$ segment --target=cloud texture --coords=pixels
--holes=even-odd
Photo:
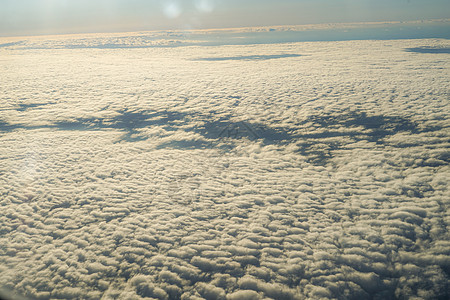
[[[410,52],[405,49],[449,48],[446,40],[350,41],[238,46],[112,49],[89,48],[61,49],[65,41],[41,40],[47,49],[0,47],[0,206],[0,286],[34,299],[421,299],[448,298],[450,268],[448,167],[449,155],[449,66],[447,53]],[[132,44],[133,37],[122,37]]]

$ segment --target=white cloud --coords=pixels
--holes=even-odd
[[[85,46],[112,43],[137,46],[145,44],[143,35],[124,37],[99,37],[27,41],[13,49],[2,49],[2,75],[0,119],[0,189],[3,212],[0,219],[0,285],[34,298],[83,298],[236,299],[275,299],[373,297],[384,298],[443,297],[448,289],[449,251],[446,208],[448,204],[447,102],[445,75],[437,66],[448,67],[441,54],[405,53],[404,48],[441,45],[447,42],[438,40],[328,42],[211,47],[91,49]],[[303,56],[260,60],[197,60],[209,57],[258,57],[292,53]],[[46,45],[46,50],[26,49],[26,44]],[[81,49],[59,49],[70,43],[84,45]]]

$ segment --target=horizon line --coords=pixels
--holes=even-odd
[[[296,29],[311,30],[323,29],[332,27],[333,28],[339,28],[343,29],[351,25],[353,26],[357,25],[361,26],[366,25],[388,25],[425,23],[444,22],[442,23],[450,22],[450,18],[440,18],[436,19],[420,19],[404,21],[394,20],[396,21],[378,21],[356,22],[329,22],[321,23],[299,24],[271,25],[232,27],[215,27],[199,29],[195,28],[191,29],[173,29],[143,30],[127,31],[129,30],[120,31],[76,32],[45,34],[21,35],[0,35],[0,39],[36,38],[53,37],[88,35],[98,35],[103,34],[107,35],[132,34],[172,32],[213,32],[236,31],[250,31],[253,29],[286,29],[283,31]]]

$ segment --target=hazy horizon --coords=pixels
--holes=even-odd
[[[267,44],[327,41],[374,40],[419,39],[435,38],[440,39],[450,39],[450,19],[440,19],[438,20],[431,20],[400,22],[364,22],[293,25],[210,29],[168,30],[141,31],[129,32],[92,33],[28,36],[0,37],[0,48],[17,49],[36,48],[43,49],[47,48],[45,40],[50,39],[66,40],[70,41],[59,46],[73,48],[81,47],[94,48],[138,48],[161,47],[200,46]],[[133,36],[132,43],[128,41],[123,44],[123,37],[130,37]],[[84,40],[92,40],[95,44],[85,44]],[[45,43],[40,45],[40,40]]]

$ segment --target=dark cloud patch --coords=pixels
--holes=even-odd
[[[49,102],[50,103],[23,103],[19,104],[19,108],[15,109],[18,111],[20,111],[22,112],[30,109],[39,108],[49,105],[54,104]]]
[[[423,46],[425,47],[406,48],[405,50],[406,52],[410,52],[426,54],[450,54],[450,47],[429,47]]]
[[[360,112],[352,112],[340,114],[325,115],[314,115],[297,125],[299,129],[317,128],[316,132],[308,133],[302,133],[291,136],[299,139],[300,153],[308,157],[308,161],[321,165],[326,163],[328,159],[333,158],[333,152],[340,149],[350,142],[366,141],[381,144],[386,144],[386,138],[402,132],[413,134],[423,132],[429,132],[443,129],[439,127],[430,127],[420,128],[417,123],[400,116],[391,116],[377,115],[369,116],[365,111]]]
[[[136,111],[126,109],[118,111],[118,114],[112,117],[100,117],[78,118],[72,120],[58,121],[48,125],[37,125],[11,124],[5,121],[0,121],[0,131],[11,131],[15,129],[42,129],[46,128],[67,131],[86,131],[112,129],[116,129],[125,132],[121,139],[123,141],[132,142],[146,139],[146,137],[139,134],[138,130],[155,126],[160,126],[169,131],[183,130],[187,132],[192,132],[200,134],[206,138],[215,141],[227,139],[232,140],[239,140],[245,138],[251,140],[262,140],[265,144],[269,144],[283,141],[287,141],[293,138],[288,129],[278,126],[274,128],[262,123],[241,121],[233,121],[231,116],[225,116],[217,117],[213,115],[197,114],[187,113],[175,111],[159,111],[155,112],[142,110]],[[178,148],[205,148],[208,144],[201,141],[186,140],[186,141],[167,142],[159,146],[159,148],[169,147]],[[48,104],[23,104],[17,110],[22,111],[41,106]],[[194,126],[193,120],[204,124]],[[218,121],[209,121],[218,118]]]
[[[173,141],[165,143],[158,145],[157,149],[169,148],[180,149],[202,149],[215,147],[209,142],[201,141],[185,140],[183,141]],[[131,141],[133,140],[128,140]]]
[[[402,131],[407,131],[413,133],[417,132],[418,128],[417,124],[405,118],[398,116],[388,116],[380,115],[368,116],[366,112],[349,112],[349,113],[330,115],[318,115],[309,117],[305,122],[311,122],[318,125],[323,128],[329,130],[316,134],[307,134],[300,136],[307,138],[324,138],[340,136],[347,136],[366,139],[372,142],[382,143],[384,138],[389,135],[392,135]],[[343,127],[348,128],[363,128],[362,130],[346,132],[344,133],[334,131],[333,129],[338,129]]]
[[[333,157],[333,152],[342,148],[348,142],[368,141],[380,144],[386,143],[386,138],[400,132],[412,133],[431,132],[441,130],[440,126],[426,127],[420,127],[417,123],[400,116],[369,115],[363,111],[358,111],[335,114],[327,114],[313,115],[292,127],[284,127],[277,124],[267,124],[250,120],[246,121],[235,121],[233,115],[207,115],[199,113],[194,114],[175,111],[159,111],[133,110],[124,109],[117,112],[116,116],[101,118],[80,118],[68,121],[60,121],[50,125],[34,126],[27,126],[19,124],[11,124],[4,121],[0,122],[0,131],[11,131],[15,129],[27,129],[54,128],[58,130],[81,131],[115,129],[125,132],[119,141],[133,142],[147,140],[147,136],[141,134],[138,130],[159,126],[170,132],[180,130],[189,133],[201,134],[206,140],[193,140],[189,138],[164,142],[156,147],[160,149],[165,148],[188,149],[220,148],[219,143],[225,143],[227,150],[234,148],[239,140],[261,141],[265,145],[275,144],[298,143],[300,153],[306,157],[309,162],[320,165],[326,164],[329,159]],[[423,164],[438,164],[449,160],[448,155],[442,154],[438,160],[426,160]],[[41,106],[41,104],[21,105],[22,110]],[[406,147],[402,143],[398,147]]]
[[[19,128],[21,127],[15,124],[12,124],[8,122],[0,120],[0,131],[6,132],[11,131],[17,128]]]
[[[301,155],[305,156],[308,162],[317,165],[325,165],[333,156],[333,151],[334,151],[340,148],[339,144],[335,142],[318,143],[313,141],[306,141],[301,143],[298,151]]]
[[[297,54],[276,54],[274,55],[250,55],[244,56],[224,57],[209,57],[196,59],[196,60],[203,61],[224,61],[237,60],[235,61],[243,60],[247,61],[252,60],[267,60],[285,58],[300,57],[303,55]]]
[[[157,125],[163,126],[170,130],[174,128],[174,123],[183,123],[187,114],[178,112],[168,111],[155,112],[120,110],[116,116],[112,117],[98,118],[94,117],[84,118],[77,118],[73,120],[58,121],[48,125],[36,125],[12,124],[5,121],[0,121],[0,131],[11,131],[17,129],[24,129],[28,130],[37,129],[53,129],[67,131],[86,131],[95,130],[116,129],[125,132],[121,140],[131,142],[141,140],[146,138],[136,135],[138,129],[146,128]],[[47,104],[30,104],[28,105],[23,105],[17,110],[21,111]]]
[[[55,128],[62,130],[87,130],[116,129],[129,132],[133,132],[137,129],[149,127],[155,125],[170,125],[173,121],[183,120],[187,115],[179,112],[168,111],[154,112],[121,110],[118,115],[108,118],[80,118],[74,121],[64,121],[55,123]]]
[[[287,128],[279,127],[271,127],[265,124],[252,122],[240,121],[235,122],[230,119],[221,118],[221,120],[217,121],[207,122],[202,128],[198,128],[197,131],[202,134],[207,138],[218,139],[222,138],[237,139],[246,138],[250,140],[256,140],[260,139],[264,141],[264,143],[270,143],[292,139],[293,137],[289,132]]]
[[[136,135],[138,129],[149,128],[156,125],[161,126],[168,131],[180,130],[182,126],[187,126],[181,130],[200,134],[206,138],[214,141],[226,139],[237,140],[245,138],[252,140],[261,140],[267,144],[293,139],[287,128],[279,127],[271,127],[261,123],[238,121],[234,121],[230,118],[222,117],[217,121],[203,121],[206,119],[215,119],[214,115],[209,118],[201,114],[196,115],[173,111],[150,112],[142,111],[129,111],[123,110],[117,116],[110,118],[81,118],[74,121],[57,122],[55,125],[58,130],[89,130],[116,129],[127,132],[121,139],[125,141],[136,141],[146,138]],[[203,148],[208,145],[201,141],[186,140],[166,143],[164,145],[168,147],[179,148]],[[204,125],[198,126],[193,126],[192,118],[204,123]],[[160,148],[165,146],[159,145]]]

